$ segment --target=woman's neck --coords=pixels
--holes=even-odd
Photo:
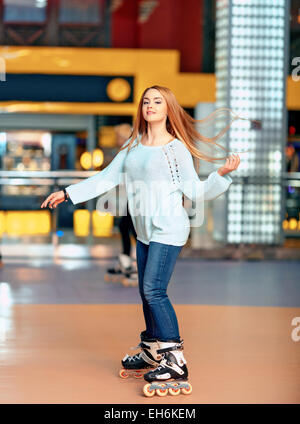
[[[153,136],[153,134],[148,134],[146,133],[143,135],[141,140],[143,144],[151,145],[155,146],[156,145],[161,145],[167,143],[173,137],[171,133],[170,135],[167,131],[162,133],[157,135],[157,134]]]

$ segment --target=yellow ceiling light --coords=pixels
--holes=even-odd
[[[104,159],[104,155],[102,150],[100,149],[95,149],[93,152],[92,160],[93,166],[94,167],[96,168],[101,166],[103,163]]]
[[[87,170],[91,168],[92,166],[92,156],[90,152],[84,152],[80,157],[80,164],[83,169]]]

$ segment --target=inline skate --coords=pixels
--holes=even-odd
[[[144,337],[142,332],[141,337],[141,341],[138,346],[133,349],[141,348],[141,352],[137,354],[131,356],[127,354],[121,362],[123,367],[119,372],[119,376],[124,379],[128,378],[130,375],[136,378],[140,378],[151,368],[155,368],[159,364],[162,359],[162,355],[157,353],[158,344],[156,339],[148,339]]]
[[[156,394],[159,396],[166,396],[168,393],[174,396],[178,395],[182,393],[186,395],[191,394],[192,390],[191,384],[187,382],[188,376],[187,362],[184,357],[182,352],[183,348],[183,339],[180,343],[174,342],[158,342],[159,347],[156,354],[162,354],[163,358],[157,368],[144,374],[144,378],[148,383],[143,387],[143,392],[146,397],[151,397]]]

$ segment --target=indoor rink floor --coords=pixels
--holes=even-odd
[[[178,258],[168,292],[177,314],[193,391],[188,395],[146,398],[143,394],[144,379],[130,378],[123,380],[118,376],[123,356],[139,352],[129,349],[139,343],[139,332],[144,329],[144,324],[138,289],[104,281],[105,269],[114,263],[114,259],[61,259],[57,260],[8,258],[0,272],[0,404],[73,403],[167,403],[171,404],[258,403],[300,403],[300,263],[290,261],[221,261]]]

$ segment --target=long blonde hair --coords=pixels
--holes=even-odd
[[[229,155],[222,157],[212,157],[200,151],[197,145],[197,142],[203,143],[210,146],[217,146],[228,152],[230,151],[216,142],[230,127],[235,120],[240,119],[249,120],[236,115],[230,108],[218,108],[204,119],[198,120],[192,117],[181,107],[172,91],[169,88],[157,85],[146,88],[142,94],[138,107],[136,119],[134,123],[129,144],[120,149],[120,151],[126,148],[130,151],[132,143],[140,135],[144,136],[147,132],[147,122],[143,116],[142,109],[144,94],[150,89],[157,89],[163,96],[167,104],[167,118],[166,127],[167,131],[175,137],[183,142],[197,162],[198,167],[200,159],[210,162],[214,162],[226,159]],[[230,112],[232,116],[231,122],[227,125],[214,137],[206,137],[195,129],[195,124],[206,126],[217,118],[224,111]]]

